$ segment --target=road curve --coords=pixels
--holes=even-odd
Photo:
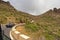
[[[19,34],[21,32],[16,31],[16,29],[15,28],[20,25],[25,25],[23,24],[18,24],[14,26],[10,32],[10,36],[11,40],[15,40],[14,39],[11,33],[13,31],[16,33],[14,34]],[[20,34],[21,37],[25,39],[31,38],[23,34]]]

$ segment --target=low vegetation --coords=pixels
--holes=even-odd
[[[26,22],[25,27],[30,33],[30,31],[34,32],[38,31],[40,29],[39,25],[35,24],[37,23]]]

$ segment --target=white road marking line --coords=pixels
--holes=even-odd
[[[17,31],[13,31],[16,33],[14,34],[19,34],[21,33]]]
[[[12,31],[16,31],[16,29],[12,29]]]
[[[10,32],[10,36],[11,40],[14,40],[11,34],[11,30]]]
[[[25,39],[31,38],[23,34],[20,35],[20,36]]]

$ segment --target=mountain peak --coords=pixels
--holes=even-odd
[[[5,3],[10,5],[10,2],[8,1],[6,2],[2,0],[0,0],[0,3]]]

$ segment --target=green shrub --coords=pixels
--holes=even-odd
[[[33,23],[28,22],[25,24],[25,28],[29,30],[30,31],[35,32],[39,30],[40,28],[38,25]]]

